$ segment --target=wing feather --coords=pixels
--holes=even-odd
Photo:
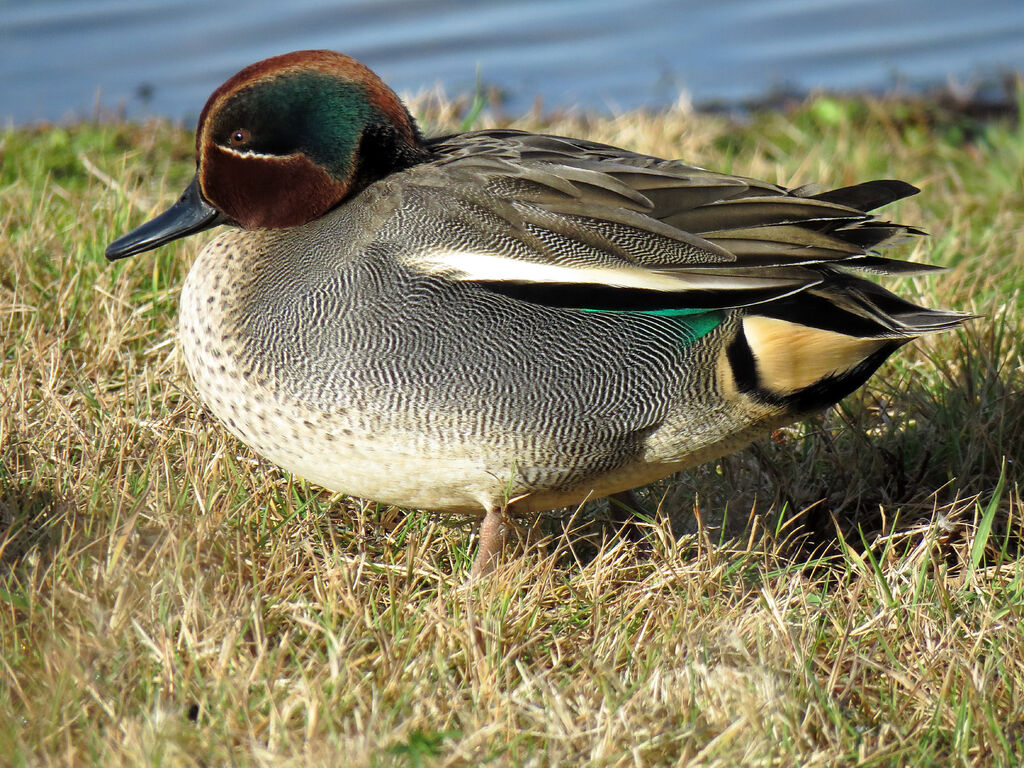
[[[708,171],[679,161],[663,160],[587,141],[504,130],[485,130],[430,141],[436,160],[403,172],[403,193],[413,210],[430,209],[428,220],[438,225],[421,248],[402,249],[409,266],[528,301],[555,306],[636,311],[742,307],[777,302],[779,312],[789,312],[799,294],[809,296],[809,304],[832,303],[836,323],[855,319],[896,334],[923,324],[949,325],[949,318],[915,316],[916,308],[854,274],[858,270],[888,273],[926,271],[929,267],[880,256],[876,250],[921,232],[908,226],[878,220],[866,211],[917,192],[914,186],[886,179],[824,192],[809,186],[792,191],[770,183]]]

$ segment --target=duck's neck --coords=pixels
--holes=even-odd
[[[356,167],[346,197],[356,194],[370,184],[391,174],[429,160],[431,155],[424,145],[420,132],[411,115],[405,113],[406,123],[399,128],[390,121],[383,118],[369,123],[362,132],[356,154]]]

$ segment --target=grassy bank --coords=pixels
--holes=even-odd
[[[458,589],[472,552],[465,523],[327,494],[262,462],[219,428],[195,398],[175,346],[176,295],[202,236],[111,266],[101,256],[106,242],[172,202],[192,174],[191,134],[162,122],[7,130],[0,146],[0,764],[201,765],[674,765],[1014,765],[1024,750],[1024,577],[1020,491],[1024,481],[1024,129],[1018,116],[980,121],[924,103],[816,98],[791,110],[757,115],[744,124],[687,113],[516,120],[513,126],[579,136],[787,184],[844,185],[871,178],[902,177],[925,190],[886,213],[931,232],[900,252],[951,269],[891,286],[928,304],[978,313],[966,328],[907,347],[834,413],[777,433],[747,451],[652,487],[643,496],[660,523],[639,546],[601,539],[600,510],[576,516],[577,530],[534,547],[469,594]],[[428,132],[458,129],[464,117],[458,105],[423,102]],[[539,532],[558,533],[563,523],[547,518]]]

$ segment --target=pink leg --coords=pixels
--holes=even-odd
[[[481,523],[479,536],[480,540],[478,551],[471,568],[469,578],[472,579],[489,574],[494,569],[504,544],[506,532],[506,527],[503,514],[501,509],[490,509],[486,514]]]

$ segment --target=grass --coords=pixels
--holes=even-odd
[[[887,214],[933,233],[903,251],[951,269],[897,286],[923,302],[979,314],[966,328],[909,345],[835,412],[779,432],[746,451],[644,490],[657,523],[639,545],[608,538],[597,513],[542,520],[541,532],[556,533],[469,592],[458,589],[473,551],[466,524],[328,494],[263,462],[227,435],[197,403],[174,345],[177,292],[202,236],[111,266],[101,256],[105,243],[173,201],[191,175],[191,134],[164,122],[8,129],[0,139],[0,761],[13,765],[679,765],[1017,765],[1024,750],[1024,571],[1021,491],[1024,450],[1024,271],[1024,129],[1019,114],[981,120],[926,101],[820,97],[740,123],[679,110],[658,114],[524,116],[513,126],[577,135],[787,184],[843,185],[874,177],[903,177],[925,189]],[[425,97],[418,107],[430,132],[460,127],[468,105]]]

